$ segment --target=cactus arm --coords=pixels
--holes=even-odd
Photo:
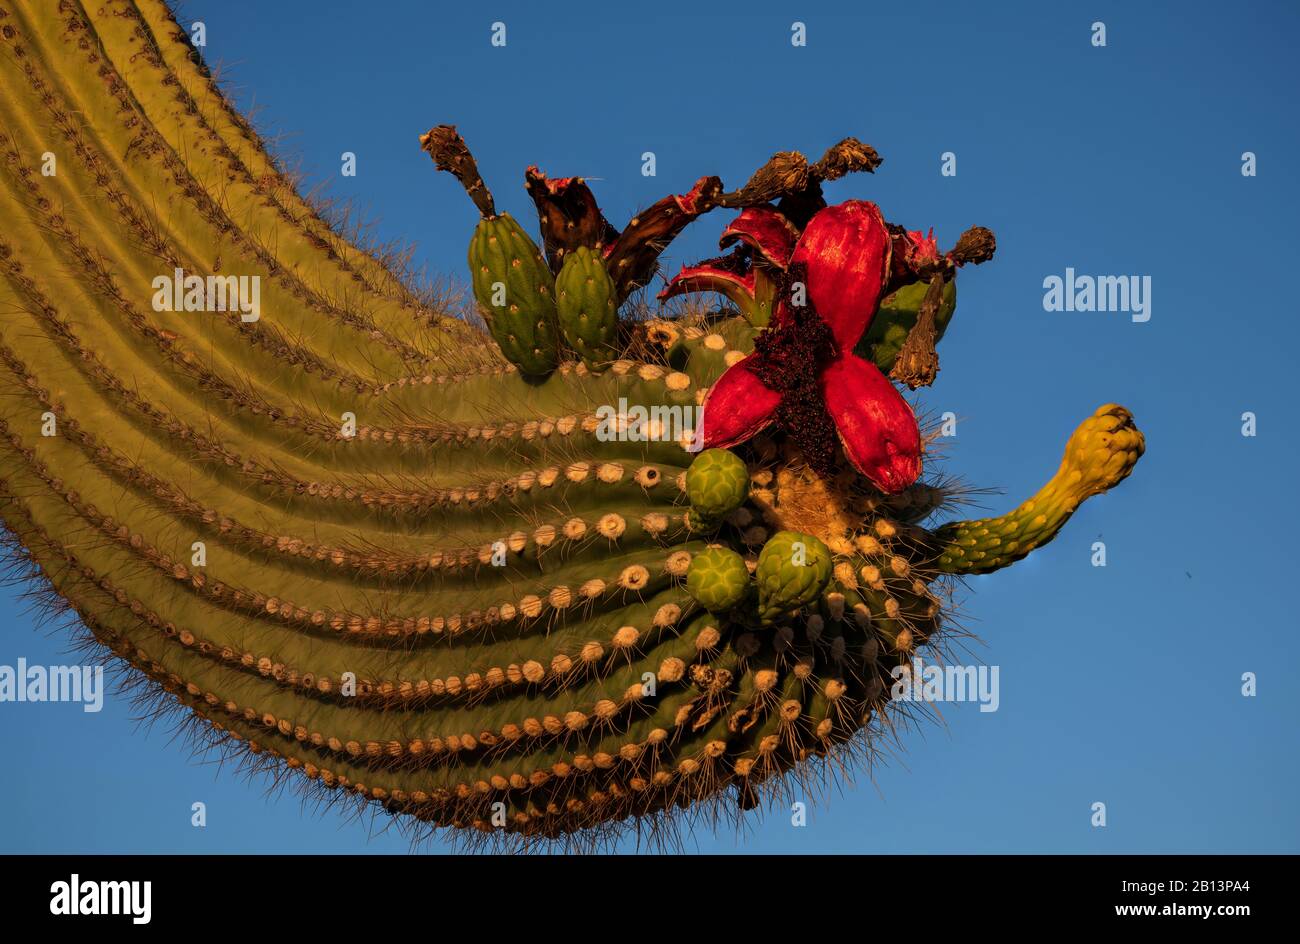
[[[191,731],[258,766],[289,768],[318,785],[425,821],[564,841],[583,828],[652,827],[735,786],[747,807],[812,756],[844,747],[869,721],[890,665],[938,632],[939,603],[925,585],[938,569],[962,573],[990,569],[1048,539],[1079,501],[1123,478],[1142,444],[1120,408],[1105,408],[1073,440],[1058,478],[1032,504],[1003,520],[951,524],[944,554],[919,557],[901,540],[942,489],[919,486],[929,498],[831,493],[799,472],[797,449],[768,438],[743,447],[732,490],[690,495],[684,449],[698,408],[724,372],[753,351],[757,326],[721,311],[623,325],[590,333],[592,298],[568,319],[569,343],[528,375],[450,302],[407,285],[402,259],[352,243],[304,197],[229,104],[162,0],[0,0],[0,543],[17,569],[74,608],[89,636],[133,670],[160,705],[185,707]],[[739,207],[778,199],[803,224],[824,202],[819,184],[880,160],[870,148],[848,138],[813,166],[793,151],[780,154],[749,185],[724,200],[718,178],[654,204],[616,235],[581,183],[532,176],[551,266],[530,254],[528,278],[510,285],[547,292],[564,254],[587,245],[614,275],[618,297],[647,281],[665,241],[720,202]],[[745,554],[763,576],[761,548],[782,531],[828,535],[836,589],[821,601],[822,577],[783,604],[766,628],[712,616],[687,593],[692,560],[715,542]],[[181,268],[186,275],[255,278],[260,286],[260,321],[202,299],[180,308],[154,299],[154,280]],[[449,127],[425,138],[431,154],[463,183],[483,216],[505,226],[464,144]],[[647,411],[639,419],[656,441],[609,434],[612,408]],[[708,530],[687,523],[688,498],[716,519]]]
[[[1054,476],[1031,498],[1005,516],[950,522],[934,532],[942,547],[936,559],[939,572],[951,574],[980,574],[996,571],[1013,563],[1053,539],[1083,500],[1106,491],[1127,477],[1145,449],[1145,437],[1136,427],[1129,411],[1113,403],[1101,406],[1077,428],[1068,441],[1060,467]]]

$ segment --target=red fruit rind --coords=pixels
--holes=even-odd
[[[534,165],[525,171],[525,188],[536,204],[548,264],[554,273],[559,273],[565,255],[580,247],[605,250],[615,242],[619,234],[603,215],[591,190],[580,176],[550,179]]]
[[[658,258],[666,246],[694,219],[714,208],[722,191],[721,180],[715,176],[707,176],[699,179],[688,193],[664,198],[634,217],[606,254],[606,265],[618,289],[619,302],[637,288],[646,284],[654,273]]]
[[[848,201],[819,211],[804,230],[791,260],[807,267],[807,290],[810,301],[831,330],[841,350],[852,350],[869,325],[879,306],[890,265],[891,247],[890,234],[878,206],[866,201]]]
[[[701,421],[703,426],[703,448],[732,446],[751,438],[772,422],[781,400],[780,394],[767,388],[751,370],[748,363],[755,357],[751,355],[727,369],[709,391],[704,402]]]
[[[658,294],[658,299],[662,300],[684,294],[703,292],[715,292],[726,297],[748,316],[756,305],[755,291],[756,285],[754,272],[742,273],[715,265],[705,264],[686,267]]]
[[[896,494],[914,483],[920,475],[922,466],[919,428],[912,409],[896,388],[877,368],[854,355],[847,353],[826,366],[820,378],[824,401],[835,423],[845,454],[855,468],[885,494]]]
[[[895,285],[909,284],[919,279],[923,271],[931,269],[940,264],[941,256],[932,229],[927,233],[916,231],[898,231],[892,238],[891,267],[891,283]]]
[[[797,231],[782,214],[770,207],[747,207],[725,229],[719,241],[720,247],[726,249],[739,240],[751,247],[760,257],[773,267],[784,270],[788,265],[799,235]]]

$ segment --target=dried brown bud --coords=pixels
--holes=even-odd
[[[719,201],[722,206],[731,207],[753,206],[771,202],[785,196],[801,193],[809,188],[814,181],[806,158],[796,150],[776,153],[750,179],[739,191],[723,195]]]
[[[937,340],[936,317],[942,300],[944,281],[942,274],[935,274],[931,279],[927,292],[918,310],[917,318],[896,358],[889,376],[914,390],[921,386],[930,386],[936,378],[939,368],[936,346]]]
[[[466,144],[453,125],[438,125],[420,137],[421,147],[429,153],[433,159],[437,170],[450,172],[458,179],[485,219],[497,216],[491,194],[481,178],[474,159]]]
[[[811,169],[812,174],[822,180],[834,180],[854,172],[873,172],[881,164],[883,160],[871,146],[864,144],[854,137],[848,137],[828,149],[823,156]]]
[[[976,226],[964,232],[949,255],[953,262],[959,266],[969,263],[980,264],[992,258],[996,249],[996,240],[992,231],[984,227]]]

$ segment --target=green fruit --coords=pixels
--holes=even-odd
[[[617,356],[618,316],[616,298],[617,290],[606,269],[600,253],[587,247],[579,247],[567,255],[556,281],[556,304],[559,323],[566,341],[590,369],[600,372]]]
[[[686,474],[686,489],[692,510],[702,522],[714,522],[738,508],[749,495],[749,475],[746,465],[736,454],[725,449],[714,448],[703,451],[695,459]]]
[[[817,599],[828,584],[831,576],[831,553],[825,544],[816,537],[792,531],[780,531],[767,542],[760,553],[756,575],[759,597],[758,615],[761,622],[766,624],[795,611]]]
[[[687,576],[687,592],[706,609],[712,612],[719,612],[731,609],[743,601],[749,590],[750,575],[743,559],[739,554],[726,548],[716,547],[703,550],[694,555]]]
[[[507,213],[495,217],[482,219],[476,229],[469,247],[469,263],[474,294],[491,334],[505,357],[526,376],[543,377],[555,370],[559,360],[554,293],[554,279],[537,246],[517,222]]]
[[[884,373],[888,375],[917,317],[919,309],[928,288],[928,283],[921,281],[902,287],[883,300],[865,335],[856,347],[856,353],[872,362]],[[954,312],[956,303],[955,280],[949,280],[944,287],[942,300],[935,319],[936,343],[942,338]]]

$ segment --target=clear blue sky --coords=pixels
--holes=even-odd
[[[831,198],[868,197],[909,228],[933,226],[946,247],[971,223],[996,230],[996,261],[962,276],[960,307],[941,349],[943,373],[921,403],[962,417],[948,467],[975,484],[1005,489],[988,506],[1000,512],[1042,484],[1074,425],[1103,401],[1128,405],[1149,438],[1146,458],[1115,493],[1087,503],[1055,542],[1007,572],[973,580],[965,610],[986,662],[1000,666],[1001,710],[947,705],[946,723],[910,733],[904,752],[814,810],[803,829],[780,813],[753,820],[746,835],[696,833],[702,851],[973,852],[1300,852],[1298,742],[1300,637],[1290,568],[1296,564],[1295,350],[1296,88],[1300,14],[1293,3],[674,3],[354,3],[188,0],[181,19],[207,23],[207,61],[231,66],[232,92],[313,179],[337,178],[341,152],[357,153],[358,176],[333,180],[332,192],[368,207],[384,237],[413,239],[429,269],[462,276],[473,207],[419,149],[416,136],[440,121],[459,125],[503,208],[528,218],[521,171],[532,162],[553,174],[590,176],[612,222],[709,172],[735,187],[775,149],[820,150],[849,133],[874,145],[886,159],[877,175],[834,184]],[[125,699],[113,698],[98,716],[73,706],[0,705],[0,851],[406,852],[402,836],[377,833],[195,759],[161,727],[137,729]],[[1125,314],[1044,312],[1042,279],[1066,271],[1152,277],[1152,320],[1134,325]],[[65,661],[65,635],[38,632],[13,590],[0,597],[0,663]],[[694,226],[667,257],[669,267],[713,253],[722,216]],[[190,803],[208,804],[208,828],[190,828]],[[488,44],[492,20],[507,23],[507,47]],[[807,23],[808,47],[790,46],[792,21]],[[1107,804],[1108,827],[1090,828],[1090,806]],[[1258,437],[1240,435],[1242,412],[1258,414]],[[1245,671],[1258,673],[1258,698],[1239,694]],[[1258,154],[1258,177],[1241,176],[1241,153]],[[957,177],[939,176],[942,152],[957,154]],[[1091,544],[1105,541],[1109,566],[1091,567]],[[658,177],[641,177],[642,152],[657,154]],[[1106,23],[1108,46],[1089,44],[1093,21]]]

